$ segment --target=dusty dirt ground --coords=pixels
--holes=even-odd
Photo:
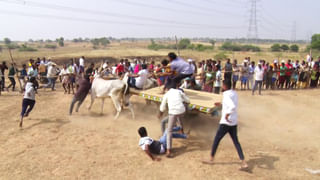
[[[126,109],[117,120],[112,119],[115,111],[110,101],[106,101],[103,115],[99,115],[101,100],[96,101],[91,112],[87,110],[90,98],[86,99],[79,112],[69,116],[68,109],[73,95],[64,95],[60,88],[54,92],[40,90],[36,98],[37,102],[33,111],[25,120],[23,129],[18,128],[18,121],[21,108],[22,96],[17,92],[4,92],[0,98],[0,179],[269,179],[319,179],[320,175],[310,175],[304,168],[320,169],[320,132],[319,112],[320,106],[319,98],[320,90],[273,91],[263,92],[263,96],[251,96],[251,92],[239,92],[239,138],[250,168],[250,172],[238,171],[239,163],[238,156],[229,135],[222,140],[215,158],[216,165],[203,165],[200,160],[209,157],[210,150],[215,133],[217,129],[219,119],[204,115],[194,115],[184,119],[186,126],[186,131],[191,130],[188,140],[180,140],[174,139],[174,159],[168,159],[161,155],[161,162],[152,162],[138,146],[139,137],[137,131],[140,126],[145,126],[151,137],[158,139],[161,135],[160,122],[155,115],[157,111],[156,105],[146,106],[144,100],[134,96],[132,100],[136,114],[136,119],[132,121],[130,112]]]

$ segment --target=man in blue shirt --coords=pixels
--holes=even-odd
[[[185,61],[181,58],[177,57],[176,53],[170,52],[168,55],[170,62],[170,66],[172,73],[175,72],[176,74],[172,77],[171,78],[168,85],[171,87],[176,87],[176,85],[181,83],[182,80],[193,75],[194,71],[191,65]],[[168,89],[170,89],[169,87]]]

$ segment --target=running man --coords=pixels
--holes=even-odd
[[[75,103],[78,102],[76,109],[76,112],[78,112],[79,108],[85,99],[91,87],[90,79],[88,75],[84,75],[84,78],[80,79],[79,82],[79,87],[77,91],[74,96],[70,106],[69,115],[72,115],[73,108]]]
[[[34,86],[35,86],[35,81],[36,81],[35,77],[31,77],[27,83],[25,88],[25,92],[22,104],[21,120],[20,121],[19,126],[22,127],[23,123],[23,118],[28,116],[29,114],[32,110],[34,106],[36,101],[35,100],[35,96],[36,90]]]
[[[210,159],[208,160],[204,160],[203,163],[208,164],[214,164],[214,157],[219,144],[223,137],[228,133],[229,133],[237,150],[239,157],[241,161],[241,165],[240,170],[245,170],[249,167],[248,166],[244,158],[243,152],[237,136],[237,123],[238,119],[237,115],[238,97],[236,91],[232,90],[231,83],[231,81],[228,81],[224,80],[223,83],[223,88],[224,92],[223,93],[222,110],[222,114],[219,127],[216,134],[212,148],[211,153]],[[216,103],[216,105],[221,105],[220,103]]]

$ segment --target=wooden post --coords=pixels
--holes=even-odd
[[[176,47],[178,52],[178,56],[180,56],[180,51],[179,50],[177,37],[175,34]]]
[[[14,62],[10,48],[8,48],[10,57],[14,68],[16,72],[16,76],[19,83],[20,89],[22,93],[22,87],[18,74],[17,69]]]

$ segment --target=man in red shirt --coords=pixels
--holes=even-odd
[[[124,61],[125,60],[121,59],[119,64],[117,65],[116,70],[117,71],[115,71],[118,76],[121,76],[124,72]]]
[[[286,65],[287,70],[285,74],[285,79],[286,77],[285,81],[285,85],[286,89],[289,89],[290,87],[290,82],[292,73],[293,65],[291,64],[291,60],[289,59],[286,64],[285,67]]]

